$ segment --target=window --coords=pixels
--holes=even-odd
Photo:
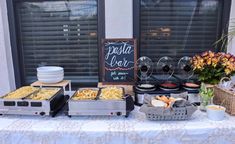
[[[30,84],[36,80],[36,70],[37,66],[50,65],[60,66],[64,67],[65,73],[65,79],[70,79],[74,83],[82,84],[87,83],[89,84],[98,82],[98,14],[97,10],[98,4],[97,0],[71,0],[67,1],[61,0],[53,0],[55,1],[45,0],[41,1],[35,0],[21,0],[15,1],[13,0],[15,22],[18,53],[20,62],[19,69],[21,70],[22,84]]]
[[[140,0],[138,4],[139,4],[139,38],[139,56],[146,56],[150,57],[153,61],[157,62],[161,57],[165,56],[169,56],[173,58],[177,61],[184,56],[192,56],[196,54],[204,51],[209,50],[217,51],[219,49],[213,45],[221,34],[222,29],[224,29],[223,24],[223,19],[229,17],[229,11],[230,3],[229,6],[226,10],[224,9],[226,0],[159,0]],[[226,14],[223,13],[227,10]]]

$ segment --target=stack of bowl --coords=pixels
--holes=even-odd
[[[37,77],[40,82],[45,83],[57,83],[63,80],[64,78],[64,69],[62,67],[52,66],[45,66],[37,68]]]

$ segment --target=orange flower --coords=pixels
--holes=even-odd
[[[229,60],[228,59],[227,57],[222,57],[222,62],[225,63]]]
[[[225,70],[224,70],[226,75],[228,75],[232,72],[230,70],[226,68]]]
[[[231,54],[228,53],[228,54],[223,55],[228,59],[231,57]]]
[[[209,52],[209,57],[211,58],[215,56],[215,53],[210,51]]]
[[[195,55],[192,59],[192,64],[194,68],[194,70],[202,70],[203,69],[205,64],[204,65],[204,61],[202,57],[198,55]]]
[[[234,62],[235,61],[234,57],[230,57],[229,60],[230,62]]]
[[[207,60],[207,65],[211,65],[212,61],[211,57],[210,59],[209,57]]]
[[[219,61],[219,59],[215,57],[213,58],[212,59],[212,66],[215,67],[216,67]]]

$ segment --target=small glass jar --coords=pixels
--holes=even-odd
[[[211,105],[213,102],[213,97],[210,98],[206,97],[200,96],[200,110],[202,111],[206,111],[206,107],[207,105]]]

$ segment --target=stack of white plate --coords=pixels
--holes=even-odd
[[[37,77],[40,82],[45,83],[57,83],[63,80],[64,78],[64,69],[62,67],[52,66],[45,66],[37,68]]]

